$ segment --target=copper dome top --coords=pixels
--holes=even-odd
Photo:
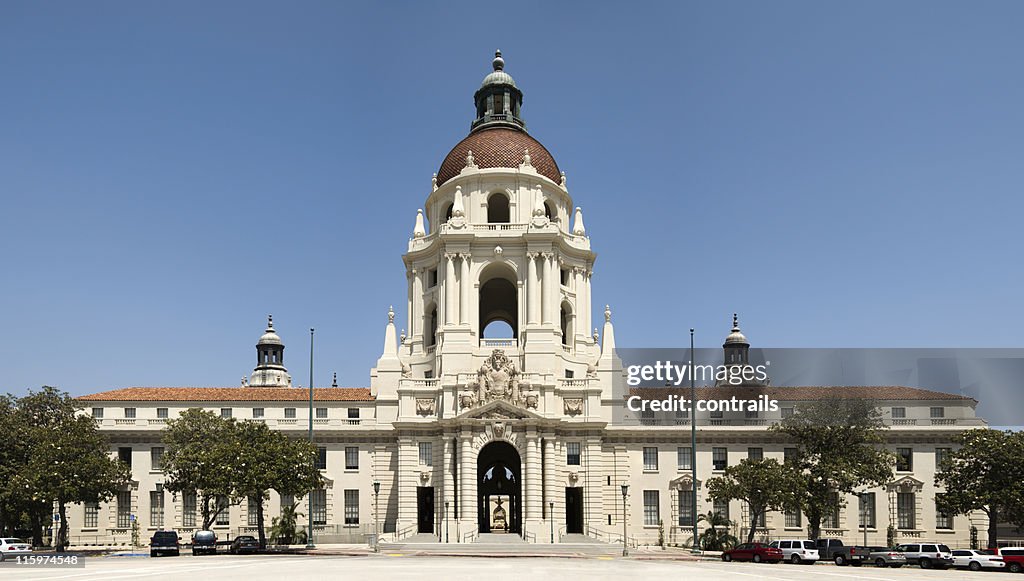
[[[481,168],[517,168],[522,164],[525,150],[529,150],[531,163],[537,172],[559,184],[561,180],[559,168],[548,150],[539,142],[524,131],[505,127],[482,128],[470,134],[455,146],[444,159],[437,173],[437,184],[441,185],[458,175],[465,166],[468,153],[472,151],[475,164]]]

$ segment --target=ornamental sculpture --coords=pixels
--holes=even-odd
[[[435,399],[431,398],[416,398],[416,413],[421,416],[433,416],[435,413]]]
[[[522,396],[521,387],[527,387],[520,380],[520,375],[512,360],[507,357],[502,349],[495,349],[477,372],[475,379],[466,386],[470,391],[461,392],[459,398],[461,408],[468,408],[486,404],[493,401],[505,401],[521,407],[524,403]]]
[[[564,412],[566,415],[573,416],[582,414],[583,410],[583,398],[566,398],[563,400],[564,404]]]

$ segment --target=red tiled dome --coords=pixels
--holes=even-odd
[[[441,185],[458,175],[465,166],[468,152],[472,151],[475,164],[482,168],[517,168],[523,161],[524,150],[529,150],[532,164],[538,173],[547,177],[556,183],[560,183],[560,171],[554,159],[544,146],[524,131],[503,127],[495,127],[480,130],[472,133],[460,142],[451,150],[442,163],[437,173],[437,184]]]

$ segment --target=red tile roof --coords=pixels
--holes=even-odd
[[[827,386],[781,387],[696,387],[697,400],[726,399],[734,396],[740,399],[754,399],[761,395],[765,395],[772,399],[787,401],[811,401],[832,398],[846,398],[890,401],[911,400],[977,401],[972,398],[960,395],[904,386]],[[651,399],[663,398],[669,395],[681,395],[688,398],[689,386],[674,387],[631,388],[629,394]]]
[[[473,132],[454,147],[445,158],[437,173],[437,184],[441,185],[458,175],[465,166],[468,152],[472,151],[475,164],[481,168],[518,168],[523,161],[525,149],[529,150],[532,165],[537,172],[557,183],[561,181],[560,171],[550,152],[538,141],[522,130],[499,127]]]
[[[221,401],[308,401],[309,393],[308,388],[218,387],[132,387],[102,392],[79,397],[79,401],[173,401],[196,402]],[[314,401],[370,401],[374,399],[368,388],[335,388],[314,388]]]

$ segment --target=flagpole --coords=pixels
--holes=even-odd
[[[310,327],[310,356],[309,379],[309,407],[308,424],[309,440],[312,445],[314,443],[313,432],[313,415],[314,411],[313,404],[313,359],[314,337],[314,329]],[[313,491],[311,490],[308,495],[308,520],[307,549],[315,548],[313,541],[313,512],[312,497]],[[314,463],[320,455],[314,456]]]
[[[695,363],[694,358],[694,329],[690,328],[690,368],[691,406],[690,412],[691,434],[691,468],[692,490],[692,500],[691,509],[693,528],[693,540],[691,552],[695,553],[699,552],[697,514],[697,473],[696,464],[697,460],[696,447],[696,407],[695,386],[694,367]]]

